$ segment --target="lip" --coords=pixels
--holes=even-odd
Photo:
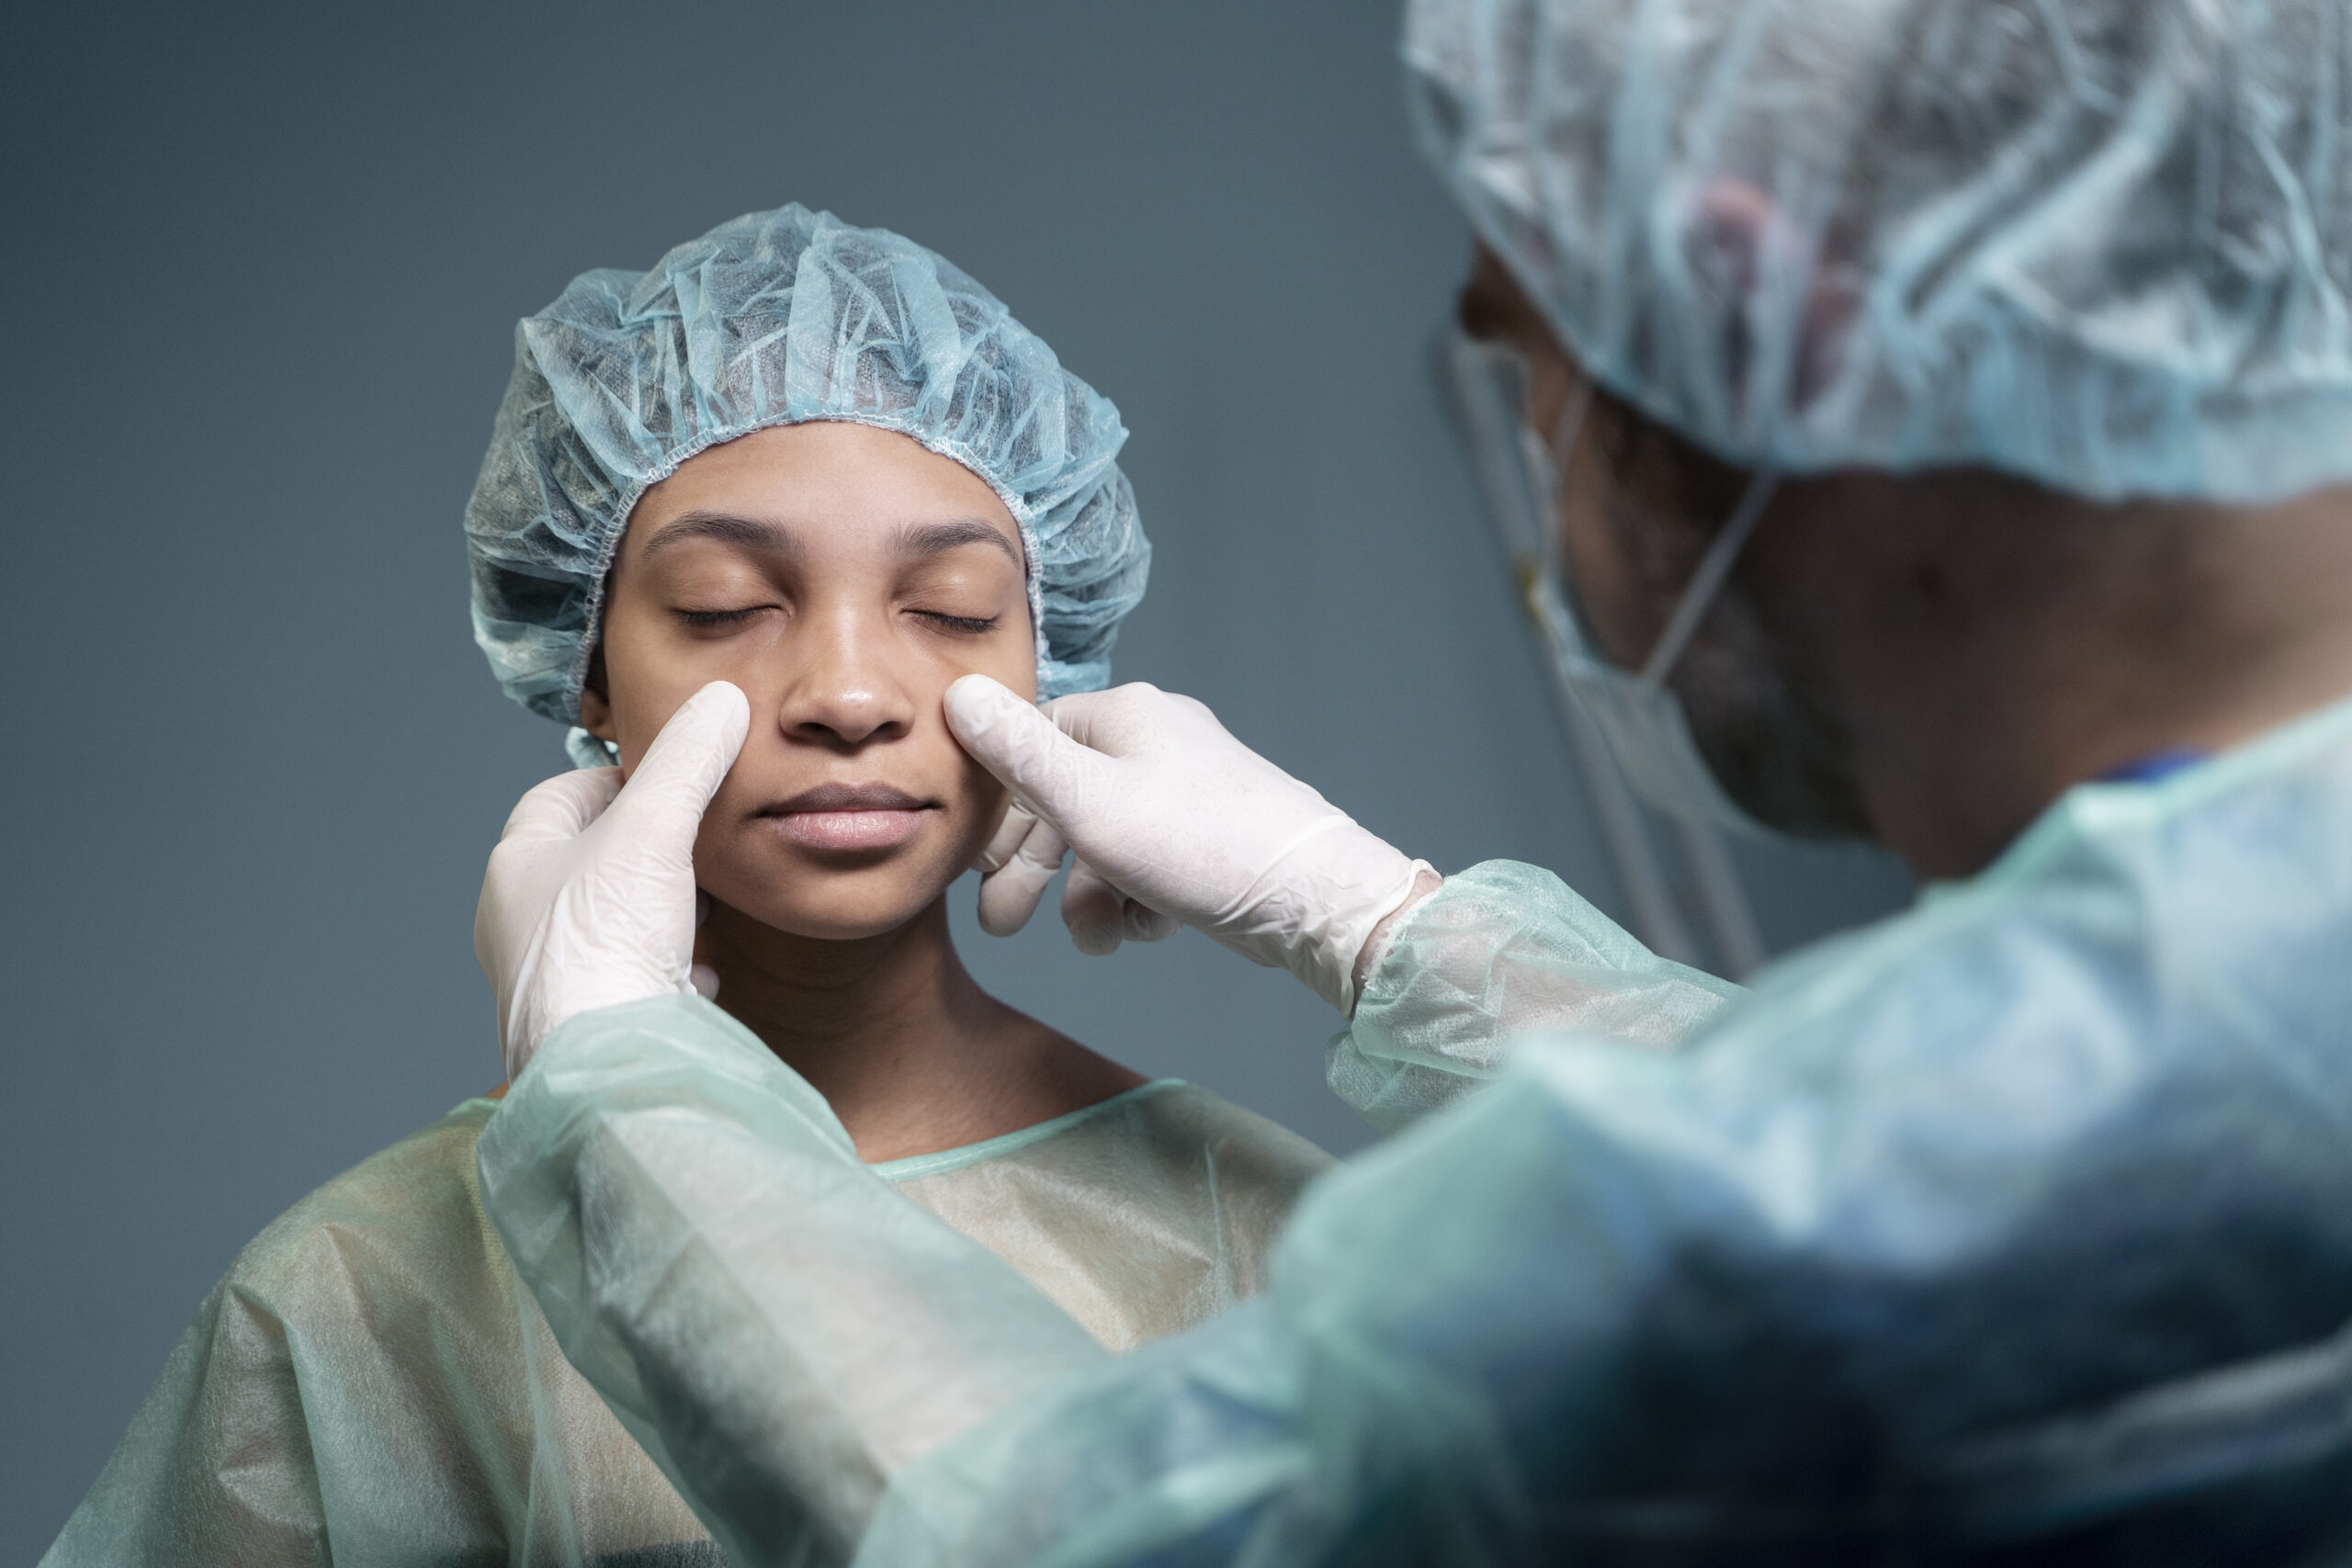
[[[920,833],[924,814],[938,806],[888,785],[829,784],[810,788],[755,813],[758,819],[771,824],[785,837],[807,849],[838,852],[883,850],[901,846]]]

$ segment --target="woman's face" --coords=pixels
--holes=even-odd
[[[715,898],[777,931],[839,941],[891,931],[922,910],[972,862],[1004,814],[1003,788],[960,749],[945,727],[941,696],[957,676],[980,671],[1033,698],[1036,673],[1019,530],[997,494],[971,471],[900,434],[849,423],[816,423],[761,431],[700,453],[644,495],[633,512],[608,586],[602,639],[603,691],[582,694],[584,727],[618,746],[625,775],[632,772],[669,716],[703,684],[724,678],[747,693],[753,719],[744,747],[707,811],[694,853],[697,883]]]

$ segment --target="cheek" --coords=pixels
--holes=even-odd
[[[1019,624],[975,638],[910,640],[906,649],[907,662],[898,667],[910,695],[930,713],[939,714],[947,686],[967,674],[981,674],[998,682],[1027,701],[1036,700],[1038,648],[1029,631],[1024,604]]]
[[[741,649],[725,642],[702,645],[663,640],[617,617],[605,632],[606,692],[625,777],[629,775],[672,716],[690,698],[713,680],[729,680],[743,687],[756,703],[761,694]]]
[[[1026,595],[1020,600],[1020,628],[1014,635],[993,637],[959,661],[954,674],[979,673],[988,675],[1030,701],[1035,700],[1037,678],[1037,646],[1029,626]]]
[[[624,779],[630,777],[671,717],[707,681],[690,678],[629,681],[616,674],[610,675],[610,701]]]
[[[957,748],[957,757],[960,768],[960,815],[967,818],[982,844],[992,836],[1004,818],[1012,800],[1008,790],[992,773]]]
[[[978,673],[995,680],[1026,701],[1035,702],[1037,692],[1037,660],[1034,642],[1025,637],[992,639],[988,646],[974,648],[954,661],[931,699],[932,711],[939,715],[937,733],[952,754],[957,777],[959,820],[965,823],[975,852],[988,842],[1004,818],[1010,804],[1010,794],[997,777],[965,752],[945,725],[942,705],[947,684],[965,674]]]
[[[930,878],[943,889],[970,867],[995,837],[1010,808],[1011,797],[1004,786],[984,769],[966,759],[961,786],[955,806],[953,825],[940,845],[939,858],[931,868]]]
[[[1010,793],[997,778],[962,749],[946,726],[942,713],[920,726],[902,744],[910,749],[906,778],[922,780],[946,805],[940,834],[928,852],[917,857],[922,867],[909,866],[917,876],[937,880],[943,886],[966,870],[994,836],[1009,809]],[[978,672],[1006,679],[994,669],[967,670],[962,672]]]

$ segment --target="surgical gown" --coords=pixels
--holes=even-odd
[[[560,1031],[536,1072],[579,1050],[610,1070],[549,1086],[485,1140],[485,1167],[503,1170],[501,1226],[548,1235],[526,1275],[592,1362],[626,1346],[635,1388],[731,1388],[707,1348],[758,1340],[770,1359],[833,1366],[837,1420],[887,1429],[905,1454],[877,1507],[854,1498],[837,1522],[875,1565],[1631,1562],[2344,1562],[2352,1548],[2352,703],[2328,708],[2164,780],[2075,787],[1979,876],[1930,889],[1913,911],[1778,964],[1739,998],[1646,956],[1551,878],[1499,864],[1455,878],[1412,913],[1331,1055],[1334,1082],[1407,1131],[1317,1185],[1275,1254],[1269,1292],[1205,1326],[1118,1359],[1039,1354],[1046,1303],[988,1286],[986,1266],[909,1241],[869,1271],[865,1311],[960,1317],[925,1372],[933,1427],[907,1414],[905,1371],[887,1402],[850,1337],[753,1290],[704,1305],[699,1333],[649,1334],[650,1298],[595,1293],[610,1218],[664,1194],[683,1236],[701,1242],[693,1145],[616,1163],[594,1128],[656,1116],[668,1098],[650,1079],[704,1049],[691,1007],[592,1014]],[[755,1492],[741,1455],[711,1446],[708,1402],[639,1398],[688,1491],[718,1514]],[[811,1179],[829,1156],[815,1136],[797,1145],[803,1224],[878,1235],[906,1205],[876,1181]],[[1570,1026],[1500,1045],[1498,1029],[1549,1016]],[[775,1488],[797,1486],[794,1466],[763,1456]],[[739,1568],[771,1560],[748,1526]]]
[[[68,1565],[547,1564],[676,1568],[725,1561],[691,1510],[564,1358],[481,1207],[476,1140],[496,1107],[479,1099],[326,1184],[259,1235],[209,1296],[100,1478],[44,1562]],[[1086,1341],[1122,1349],[1202,1320],[1261,1286],[1263,1258],[1299,1190],[1329,1159],[1299,1137],[1194,1087],[1166,1079],[1007,1137],[872,1168],[906,1195],[1007,1260],[1083,1327]],[[808,1540],[805,1560],[829,1556],[825,1542]]]

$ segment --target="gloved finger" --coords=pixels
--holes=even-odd
[[[1004,817],[988,842],[974,859],[973,868],[987,874],[995,872],[1010,861],[1040,819],[1017,800],[1009,800]]]
[[[501,842],[561,842],[575,837],[605,814],[622,786],[619,768],[582,769],[546,780],[526,792],[512,811],[502,830]]]
[[[988,676],[973,674],[961,677],[947,688],[944,706],[950,728],[966,750],[1012,789],[1021,801],[1068,836],[1072,813],[1082,813],[1091,799],[1101,798],[1114,765],[1109,758],[1069,739],[1038,709]]]
[[[1182,928],[1180,921],[1129,897],[1123,907],[1123,933],[1126,941],[1146,942],[1165,940]]]
[[[1099,956],[1114,953],[1122,942],[1125,924],[1125,908],[1126,897],[1081,860],[1072,866],[1062,901],[1062,917],[1075,944],[1082,953]]]
[[[605,816],[606,830],[629,858],[652,855],[674,864],[690,864],[692,846],[706,807],[741,750],[750,723],[748,698],[729,682],[711,682],[690,698],[670,717]]]
[[[695,991],[707,1000],[715,1001],[719,990],[719,976],[712,965],[695,964],[689,966],[688,978]]]
[[[1163,731],[1181,705],[1189,717],[1193,709],[1205,715],[1209,710],[1195,702],[1169,694],[1147,682],[1130,682],[1121,686],[1060,697],[1043,705],[1042,710],[1064,734],[1091,750],[1114,757],[1131,756],[1148,748],[1148,742]]]
[[[1018,842],[996,868],[984,874],[978,897],[978,917],[982,931],[999,937],[1013,935],[1026,924],[1054,875],[1058,872],[1068,853],[1065,840],[1052,825],[1016,807],[1028,827]]]

